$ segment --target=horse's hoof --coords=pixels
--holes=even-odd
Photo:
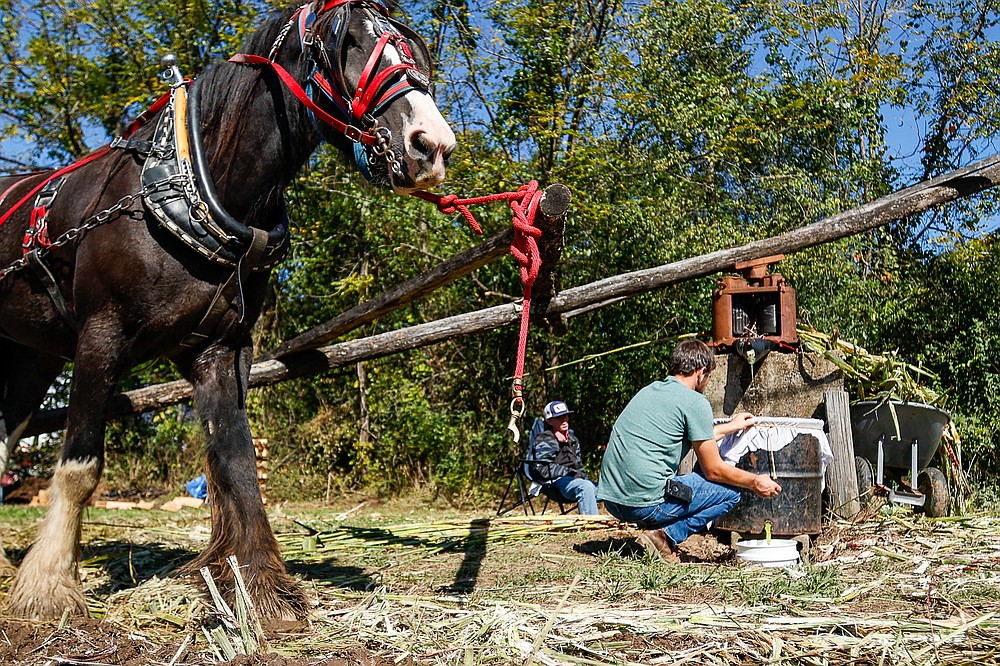
[[[14,617],[36,620],[59,620],[67,613],[72,616],[89,616],[87,603],[78,584],[74,581],[51,581],[47,584],[37,581],[28,582],[20,576],[15,579],[7,596],[6,613]]]
[[[308,609],[308,601],[302,588],[292,577],[283,576],[272,589],[257,588],[255,605],[260,617],[263,621],[294,623],[302,620],[306,617]]]

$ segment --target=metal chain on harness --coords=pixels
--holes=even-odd
[[[78,240],[87,232],[95,228],[108,223],[115,219],[117,214],[131,206],[136,200],[172,185],[182,186],[184,182],[182,175],[173,177],[156,182],[136,192],[124,196],[111,206],[95,214],[89,218],[80,226],[69,229],[53,240],[46,246],[36,248],[36,254],[40,259],[53,250]],[[0,281],[10,274],[25,268],[29,265],[27,259],[23,257],[0,271]]]
[[[389,129],[378,125],[377,119],[372,129],[376,139],[372,149],[375,155],[385,159],[390,172],[398,176],[402,176],[404,172],[402,161],[392,148],[392,134]]]

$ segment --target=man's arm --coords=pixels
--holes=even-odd
[[[710,481],[749,489],[762,498],[773,498],[781,492],[781,487],[771,477],[764,475],[758,475],[738,468],[725,462],[720,455],[717,443],[715,439],[692,442],[692,446],[698,459],[703,475]]]

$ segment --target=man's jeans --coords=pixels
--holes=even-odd
[[[583,515],[597,515],[598,511],[596,495],[597,491],[596,485],[587,479],[579,479],[572,476],[564,476],[547,483],[557,489],[568,500],[578,502],[578,512]]]
[[[739,503],[741,493],[739,489],[709,481],[696,472],[674,478],[692,489],[692,502],[685,504],[668,498],[663,504],[646,507],[629,507],[605,500],[605,507],[611,514],[622,521],[635,523],[646,529],[662,528],[671,542],[676,546],[693,534],[702,530],[712,521],[726,514]]]

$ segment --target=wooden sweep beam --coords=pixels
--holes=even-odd
[[[439,264],[432,269],[387,291],[288,341],[256,360],[265,361],[289,356],[307,349],[318,348],[352,330],[378,318],[479,268],[508,253],[515,231],[511,228],[492,237],[478,246],[458,254]]]
[[[660,266],[611,277],[585,285],[564,290],[550,300],[540,314],[549,316],[586,310],[588,306],[604,304],[687,280],[733,269],[737,262],[778,254],[787,254],[861,233],[996,186],[1000,183],[1000,159],[999,155],[882,197],[870,203],[778,236]],[[520,305],[507,304],[296,354],[283,360],[274,359],[253,364],[249,385],[256,387],[301,377],[364,360],[373,359],[512,324],[520,319]],[[114,396],[109,407],[109,416],[119,416],[158,409],[190,399],[191,385],[182,380],[149,387]],[[39,413],[29,424],[24,436],[57,430],[63,427],[66,412],[62,409]]]

